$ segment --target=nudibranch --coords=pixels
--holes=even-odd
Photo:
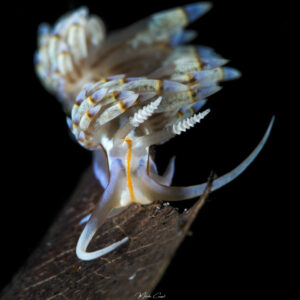
[[[149,152],[150,146],[161,144],[191,128],[209,113],[209,109],[202,110],[207,101],[207,97],[220,90],[219,82],[239,78],[240,74],[239,70],[224,66],[228,61],[220,56],[211,48],[204,46],[185,45],[197,35],[194,31],[184,29],[188,24],[204,14],[211,8],[211,3],[203,2],[172,9],[155,14],[129,27],[106,36],[104,24],[100,18],[89,14],[88,9],[84,7],[63,16],[52,28],[46,24],[40,25],[38,41],[39,47],[35,60],[37,73],[45,87],[59,99],[68,115],[67,122],[77,141],[84,147],[93,151],[93,165],[95,175],[104,189],[104,193],[80,235],[76,249],[77,257],[82,260],[92,260],[107,254],[128,241],[129,237],[97,251],[87,252],[88,247],[96,232],[108,217],[118,214],[131,203],[149,204],[155,200],[174,201],[193,198],[201,195],[207,183],[185,187],[170,186],[175,168],[172,158],[163,176],[159,175],[154,161]],[[213,181],[212,191],[220,188],[241,174],[255,158],[264,145],[270,133],[273,122],[273,118],[262,140],[252,153],[237,168]]]

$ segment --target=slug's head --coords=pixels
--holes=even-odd
[[[194,115],[196,108],[191,98],[194,94],[202,104],[202,97],[217,90],[215,86],[202,89],[202,93],[175,82],[140,78],[127,78],[122,75],[112,77],[105,81],[100,81],[94,84],[89,84],[80,92],[75,101],[71,115],[72,119],[68,119],[69,126],[79,143],[86,148],[96,152],[104,150],[106,163],[100,167],[107,169],[108,177],[115,171],[116,166],[115,162],[118,161],[117,168],[121,167],[119,178],[120,186],[122,179],[125,183],[123,184],[124,192],[119,204],[121,206],[137,200],[142,203],[149,203],[154,200],[142,193],[143,188],[138,183],[142,174],[152,174],[157,175],[156,166],[149,154],[149,146],[156,144],[160,144],[192,127],[207,115],[209,110]],[[171,106],[167,104],[173,102]],[[139,197],[134,196],[139,193]]]

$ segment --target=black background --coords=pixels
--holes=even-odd
[[[210,115],[194,129],[155,150],[160,171],[164,168],[172,154],[177,156],[174,184],[179,185],[195,184],[206,180],[211,170],[220,175],[232,169],[252,151],[264,134],[272,115],[277,115],[272,133],[265,147],[252,165],[236,180],[220,190],[213,193],[192,226],[193,235],[185,240],[156,289],[170,299],[212,299],[215,295],[232,296],[262,296],[280,288],[279,283],[284,275],[281,270],[285,263],[281,253],[282,246],[287,238],[282,225],[287,213],[282,204],[283,178],[290,175],[284,173],[285,159],[284,152],[289,136],[284,128],[286,120],[283,115],[288,87],[289,66],[294,61],[289,52],[290,14],[291,9],[287,3],[279,6],[266,1],[213,1],[214,7],[208,14],[190,26],[198,31],[199,35],[195,43],[211,46],[231,61],[229,65],[240,70],[243,75],[241,79],[224,84],[224,89],[210,98],[208,106],[212,109]],[[64,115],[58,102],[44,90],[34,73],[33,54],[36,48],[36,32],[38,24],[45,21],[51,23],[67,11],[86,4],[92,13],[100,15],[106,24],[108,31],[122,27],[158,11],[189,3],[184,1],[145,1],[141,2],[121,1],[63,1],[53,0],[36,3],[14,2],[2,13],[6,19],[2,34],[2,50],[8,51],[1,59],[8,68],[2,69],[3,78],[2,111],[4,121],[2,147],[8,155],[3,155],[2,170],[5,176],[1,204],[1,256],[3,260],[1,286],[5,285],[36,247],[57,214],[73,191],[82,173],[90,163],[91,155],[70,139]],[[178,204],[181,209],[191,206],[195,201],[191,200]]]

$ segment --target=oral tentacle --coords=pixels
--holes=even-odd
[[[172,182],[175,171],[175,156],[173,156],[169,162],[168,166],[163,175],[160,182],[165,185],[170,186]]]
[[[153,199],[169,201],[175,201],[189,199],[200,196],[204,192],[207,182],[197,185],[185,187],[171,187],[161,184],[155,180],[145,173],[139,174],[143,184],[143,187],[147,189],[149,194]],[[270,134],[274,121],[275,117],[272,117],[269,125],[261,141],[248,157],[239,165],[234,169],[226,174],[214,180],[211,191],[216,190],[229,183],[239,176],[254,160],[260,152],[264,146]]]
[[[159,176],[155,170],[150,171],[151,177],[156,181],[166,186],[170,186],[172,182],[173,177],[175,172],[175,156],[173,156],[170,160],[166,169],[163,175],[161,176]]]
[[[95,176],[101,185],[104,189],[107,187],[109,180],[109,168],[107,155],[104,150],[100,148],[100,149],[93,151],[93,171]]]
[[[76,253],[79,259],[87,261],[95,259],[107,254],[128,241],[128,237],[123,238],[123,239],[108,246],[99,250],[91,252],[87,252],[87,248],[94,236],[96,232],[102,225],[112,209],[118,205],[119,197],[120,199],[121,186],[120,186],[122,171],[120,167],[116,161],[112,167],[114,168],[110,178],[109,184],[105,190],[103,195],[96,208],[92,216],[87,223],[84,228],[81,234],[76,247]]]

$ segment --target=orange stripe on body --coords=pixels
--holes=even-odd
[[[132,151],[132,140],[128,138],[125,139],[125,140],[128,145],[128,151],[126,159],[127,167],[126,165],[127,180],[127,184],[129,192],[131,199],[131,201],[135,201],[135,199],[132,182],[130,174],[130,167]]]

